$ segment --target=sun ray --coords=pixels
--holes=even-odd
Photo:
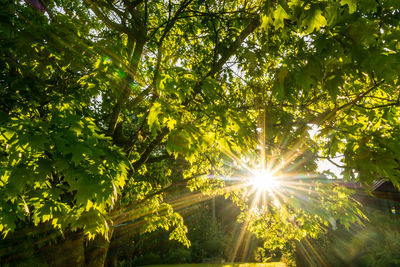
[[[246,233],[248,224],[250,220],[252,209],[257,205],[257,201],[261,192],[256,192],[256,196],[252,201],[249,208],[246,213],[246,217],[240,230],[239,237],[236,241],[236,246],[235,244],[234,250],[232,256],[232,260],[230,261],[234,262],[233,261],[237,255],[238,250],[241,244],[245,234]]]

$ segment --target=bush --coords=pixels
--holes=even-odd
[[[299,243],[300,247],[308,252],[307,259],[300,257],[300,266],[306,266],[312,263],[317,264],[322,261],[330,266],[400,266],[400,218],[395,215],[385,214],[379,211],[370,211],[368,216],[371,220],[365,223],[365,227],[357,226],[352,226],[348,231],[342,227],[334,231],[329,231],[328,235],[322,236],[316,240],[303,241]]]
[[[135,266],[150,265],[163,263],[163,262],[160,256],[157,254],[151,252],[135,257],[133,260],[126,264],[126,266]]]
[[[177,248],[170,251],[170,252],[164,260],[163,262],[166,263],[172,264],[183,263],[187,263],[191,262],[191,252],[189,249],[185,248]]]

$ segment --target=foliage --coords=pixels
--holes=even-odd
[[[283,200],[269,205],[251,209],[246,215],[249,216],[249,229],[257,235],[261,239],[265,240],[264,247],[270,250],[278,249],[284,249],[289,241],[299,241],[307,237],[316,238],[319,234],[324,233],[330,228],[331,220],[337,221],[343,225],[348,229],[352,223],[363,224],[362,219],[366,218],[359,208],[359,203],[354,200],[353,202],[347,199],[350,193],[342,193],[342,190],[349,190],[338,186],[326,186],[322,189],[318,188],[318,184],[311,184],[315,186],[314,190],[309,189],[308,193],[303,195],[301,201],[297,200],[294,195],[289,195],[289,198]],[[358,216],[350,216],[351,212],[356,212]],[[329,189],[333,191],[333,194],[329,193]]]
[[[14,228],[16,219],[24,219],[27,215],[29,220],[36,225],[50,221],[54,227],[60,229],[69,225],[74,231],[78,226],[85,225],[85,230],[94,234],[98,225],[104,224],[107,209],[114,204],[116,194],[120,193],[125,183],[127,167],[119,149],[111,144],[109,138],[99,134],[96,125],[89,119],[82,119],[65,103],[63,107],[55,106],[54,110],[48,118],[40,120],[25,116],[17,117],[10,116],[8,121],[3,123],[1,140],[6,147],[7,160],[2,162],[2,211],[2,224],[6,233]],[[88,221],[88,217],[99,219]]]
[[[234,242],[238,235],[235,231],[236,224],[234,220],[240,212],[240,209],[234,206],[229,200],[221,197],[214,199],[215,209],[211,209],[212,204],[212,200],[205,201],[202,203],[195,204],[180,211],[188,228],[187,235],[191,242],[191,246],[188,248],[177,242],[168,240],[168,234],[161,230],[139,235],[140,234],[133,235],[134,227],[121,230],[115,229],[111,243],[110,255],[117,254],[117,262],[135,266],[159,263],[193,263],[224,260],[239,259],[241,255],[233,255],[234,246],[238,245],[244,248],[244,244]],[[156,255],[152,261],[146,261],[149,255]],[[252,251],[246,251],[245,254],[251,258]],[[215,219],[212,218],[215,211]],[[185,193],[179,192],[180,196]]]
[[[288,240],[300,240],[306,237],[315,237],[329,228],[329,218],[337,219],[348,228],[352,222],[362,223],[363,216],[357,203],[348,198],[351,192],[334,183],[321,184],[300,174],[311,174],[315,169],[314,160],[319,157],[329,159],[340,156],[342,164],[337,166],[343,168],[344,179],[356,179],[363,183],[370,183],[378,177],[391,180],[396,186],[398,182],[398,156],[391,147],[398,143],[398,122],[394,117],[383,115],[398,111],[398,74],[393,73],[391,62],[398,60],[398,41],[390,41],[398,32],[398,16],[388,15],[387,20],[382,18],[382,14],[399,14],[398,5],[391,1],[371,4],[340,1],[315,1],[306,2],[288,1],[277,4],[270,2],[271,9],[262,18],[263,30],[267,33],[257,36],[264,41],[248,49],[247,53],[254,53],[253,57],[244,56],[240,59],[242,68],[248,81],[248,92],[254,91],[254,104],[259,107],[258,124],[261,129],[261,161],[265,159],[274,170],[279,169],[278,176],[286,177],[295,175],[296,179],[287,183],[288,188],[279,190],[275,197],[269,197],[265,206],[244,205],[243,220],[250,220],[250,229],[266,240],[265,247],[269,249],[283,248]],[[312,128],[319,130],[313,139],[309,134]],[[360,25],[369,26],[361,30]]]
[[[203,211],[199,214],[195,214],[187,218],[187,223],[192,227],[188,234],[189,239],[195,241],[192,243],[191,252],[192,262],[201,262],[206,259],[215,258],[223,258],[226,240],[232,233],[229,232],[229,225],[221,225],[220,221],[213,221],[211,211],[207,207],[203,207],[199,206],[198,209]]]
[[[304,197],[286,188],[287,198],[278,205],[258,205],[254,210],[243,186],[236,191],[223,185],[233,185],[214,178],[250,174],[236,167],[246,165],[256,168],[267,164],[283,175],[314,177],[318,158],[340,157],[344,178],[371,184],[377,177],[389,180],[397,186],[399,182],[399,72],[399,2],[394,0],[248,1],[183,0],[179,1],[78,1],[1,1],[5,7],[0,11],[0,165],[0,230],[5,236],[20,224],[50,224],[61,231],[82,229],[90,239],[99,234],[109,237],[111,227],[129,222],[138,222],[144,234],[162,228],[171,231],[170,238],[190,246],[183,220],[166,197],[168,192],[181,185],[210,194],[225,193],[243,208],[243,220],[250,219],[249,228],[266,240],[267,247],[281,247],[285,240],[317,235],[326,229],[331,216],[346,226],[363,218],[356,203],[348,200],[349,192],[335,184],[322,186],[319,181],[303,184]],[[308,133],[313,127],[319,130],[314,138]],[[310,201],[321,205],[309,205]]]
[[[354,227],[350,232],[343,229],[339,229],[330,233],[325,237],[320,237],[319,241],[324,244],[319,246],[315,246],[320,256],[327,262],[338,265],[369,266],[396,266],[399,262],[399,254],[398,249],[400,245],[398,239],[400,232],[398,225],[399,219],[396,215],[384,213],[378,210],[368,209],[367,212],[371,220],[363,227]],[[317,243],[314,240],[313,244]]]

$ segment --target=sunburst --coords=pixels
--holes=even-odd
[[[250,178],[250,184],[255,190],[266,191],[270,191],[279,188],[280,184],[280,182],[277,177],[274,176],[271,171],[265,170],[258,170],[253,172],[253,176],[251,177]]]

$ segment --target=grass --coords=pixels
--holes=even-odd
[[[206,264],[208,263],[190,264],[171,264],[153,265],[147,266],[150,267],[201,267],[251,267],[283,267],[287,266],[284,263],[280,262],[274,262],[270,263],[235,263],[231,264],[223,263],[212,263]]]

